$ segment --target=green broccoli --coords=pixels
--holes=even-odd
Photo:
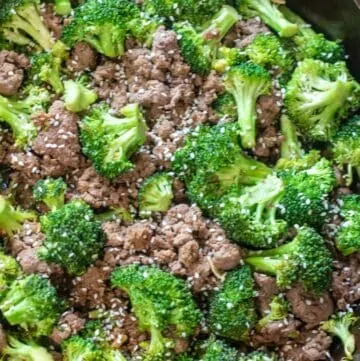
[[[65,307],[64,302],[58,298],[57,292],[48,279],[44,278],[37,274],[33,274],[14,281],[9,287],[9,289],[4,298],[0,300],[0,309],[4,317],[11,326],[19,326],[30,334],[35,337],[46,336],[50,334],[58,320]]]
[[[201,315],[196,306],[190,291],[184,282],[169,273],[165,272],[154,266],[143,266],[132,264],[132,265],[121,267],[112,272],[111,283],[113,287],[121,288],[127,292],[130,298],[132,308],[138,320],[138,324],[141,330],[149,332],[151,336],[151,340],[148,349],[144,351],[143,358],[144,361],[162,360],[165,354],[173,345],[173,341],[165,338],[164,331],[170,327],[176,330],[180,337],[186,337],[192,335],[199,324]]]
[[[275,3],[270,0],[236,0],[237,3],[239,3],[238,8],[240,14],[250,18],[258,16],[262,19],[265,24],[266,24],[278,33],[282,37],[291,37],[295,35],[298,30],[298,25],[292,22],[288,21],[280,11]]]
[[[151,215],[151,212],[166,212],[169,208],[171,204],[173,198],[172,185],[172,177],[165,173],[158,173],[146,179],[141,186],[138,197],[139,199],[139,211],[141,216],[146,216]]]
[[[262,33],[255,36],[251,43],[246,47],[245,52],[249,59],[255,63],[268,69],[275,70],[283,78],[287,79],[295,67],[295,60],[291,52],[284,46],[279,38],[273,34],[264,34]]]
[[[233,347],[228,345],[224,342],[220,340],[216,340],[214,337],[210,337],[210,339],[206,341],[201,343],[196,347],[197,359],[200,359],[202,361],[238,361],[238,353],[237,349]]]
[[[87,110],[91,104],[93,104],[97,99],[97,95],[95,91],[88,88],[85,82],[81,79],[77,81],[72,80],[68,80],[64,82],[64,89],[65,87],[64,97],[65,107],[70,111],[75,113]]]
[[[20,209],[13,206],[8,199],[1,195],[0,196],[0,233],[4,233],[9,236],[11,236],[17,231],[21,228],[22,224],[27,220],[34,220],[36,217],[32,212],[20,210]]]
[[[216,13],[212,19],[199,29],[195,27],[188,22],[183,22],[174,24],[174,29],[178,36],[181,53],[184,59],[191,67],[192,71],[201,75],[206,75],[211,71],[213,62],[214,62],[217,56],[217,52],[223,38],[238,20],[239,16],[235,9],[229,6],[223,6],[221,10],[217,13]]]
[[[0,0],[0,31],[7,40],[16,44],[23,45],[34,43],[40,45],[45,50],[50,50],[54,44],[52,37],[49,31],[45,26],[40,15],[40,0]]]
[[[199,127],[186,139],[184,147],[175,152],[172,168],[179,177],[184,180],[187,187],[187,192],[191,201],[196,203],[205,210],[211,211],[214,201],[217,202],[222,195],[232,186],[243,185],[253,185],[265,178],[273,171],[264,164],[249,157],[244,154],[239,144],[238,128],[238,124],[227,123],[212,127],[204,126]]]
[[[126,38],[129,33],[129,22],[139,17],[139,10],[135,3],[130,0],[105,0],[101,1],[93,0],[89,0],[75,9],[73,21],[65,26],[62,35],[62,39],[67,46],[72,47],[78,42],[84,41],[94,48],[100,53],[112,58],[120,56],[125,52],[125,42]]]
[[[320,230],[328,213],[329,194],[336,187],[336,178],[335,173],[331,164],[327,159],[321,158],[320,153],[314,150],[306,154],[303,150],[296,134],[295,128],[287,116],[281,116],[281,129],[285,139],[281,148],[281,158],[278,162],[277,166],[278,170],[278,175],[283,181],[285,185],[285,192],[278,205],[279,211],[279,216],[287,221],[289,225],[307,225]]]
[[[360,196],[358,195],[352,194],[343,196],[339,201],[340,207],[340,214],[342,218],[342,221],[336,233],[335,238],[336,246],[341,253],[345,256],[355,253],[360,251]]]
[[[212,68],[218,72],[223,73],[231,67],[238,65],[248,60],[246,53],[242,50],[238,48],[230,48],[222,46],[218,49],[216,59],[213,61]]]
[[[284,297],[280,295],[281,296],[274,296],[271,301],[269,307],[270,305],[270,312],[263,317],[263,318],[259,320],[255,328],[259,331],[270,323],[274,321],[278,321],[283,320],[287,318],[289,313],[290,307],[289,303],[286,301]]]
[[[271,248],[278,244],[281,238],[287,230],[287,225],[285,221],[276,219],[276,208],[284,192],[284,186],[282,180],[272,175],[252,186],[232,189],[221,198],[216,208],[215,213],[219,222],[226,232],[228,237],[239,244],[253,248]]]
[[[344,360],[353,360],[353,354],[356,352],[355,337],[351,332],[351,327],[360,319],[352,312],[348,311],[343,313],[340,312],[327,321],[322,324],[321,328],[332,335],[338,337],[341,341],[343,345],[344,349],[345,356]]]
[[[298,61],[300,61],[309,58],[320,60],[324,62],[333,63],[344,60],[345,56],[344,48],[339,40],[333,41],[326,39],[324,34],[315,32],[311,27],[311,25],[306,23],[301,17],[294,13],[288,8],[283,5],[280,9],[288,20],[298,25],[298,32],[291,40],[295,43],[294,54]]]
[[[4,357],[7,356],[6,360],[11,361],[54,361],[53,356],[43,347],[39,345],[32,341],[30,342],[24,342],[20,341],[14,337],[10,336],[9,339],[9,344],[6,348],[2,350],[2,354]]]
[[[271,75],[262,66],[249,62],[231,68],[225,73],[224,84],[226,90],[233,95],[237,105],[238,117],[237,117],[240,127],[241,143],[244,148],[254,148],[256,143],[256,121],[257,117],[256,110],[256,102],[259,96],[262,95],[269,94],[271,89]]]
[[[0,251],[0,300],[5,296],[12,282],[22,274],[21,269],[14,257],[7,255],[2,251]]]
[[[56,14],[63,16],[66,16],[71,14],[72,8],[71,0],[53,0],[55,5],[55,10]]]
[[[126,361],[126,358],[122,355],[120,351],[113,349],[110,347],[105,347],[97,344],[88,338],[84,338],[79,336],[74,336],[62,342],[63,360],[66,361],[84,361],[82,360],[91,361]]]
[[[354,171],[360,178],[360,115],[355,115],[341,125],[334,136],[331,140],[331,146],[330,151],[332,152],[333,158],[336,164],[347,169],[346,178],[346,183],[349,187],[352,184]]]
[[[237,119],[237,109],[235,101],[233,95],[227,92],[225,92],[220,95],[217,98],[212,104],[212,108],[218,116],[222,119],[222,118],[226,118],[227,120],[234,121]]]
[[[257,319],[255,304],[255,294],[254,283],[250,269],[247,265],[231,271],[227,273],[224,281],[220,288],[213,296],[210,302],[208,321],[209,327],[212,333],[216,335],[237,341],[243,341],[247,339],[250,333],[251,329],[255,326]]]
[[[250,251],[248,256],[244,261],[258,271],[266,273],[270,275],[276,276],[278,286],[283,289],[291,286],[298,281],[306,291],[313,292],[319,294],[327,290],[331,277],[333,259],[331,253],[327,248],[324,241],[320,235],[310,228],[304,227],[298,229],[296,237],[291,241],[274,249],[258,251]]]
[[[350,112],[359,108],[360,104],[360,86],[352,77],[349,73],[345,63],[341,62],[334,64],[325,63],[318,60],[307,59],[299,63],[286,87],[285,104],[290,117],[302,134],[311,140],[328,141],[336,131],[340,122],[343,118],[347,117]]]
[[[102,230],[100,222],[96,221],[94,214],[90,206],[80,201],[75,200],[41,217],[41,229],[45,236],[43,244],[39,251],[39,257],[49,263],[53,262],[58,264],[65,268],[70,275],[81,275],[99,256],[104,246],[105,236]]]
[[[277,361],[279,360],[277,356],[273,353],[266,353],[262,351],[255,351],[248,354],[240,356],[238,360],[239,361]]]
[[[143,5],[144,11],[152,16],[160,17],[172,22],[187,21],[197,26],[201,26],[206,21],[210,20],[213,15],[218,12],[225,2],[224,0],[204,0],[200,1],[192,0],[144,0]]]
[[[113,179],[123,172],[134,167],[128,158],[139,149],[146,139],[147,125],[138,104],[129,104],[120,110],[121,118],[110,113],[110,108],[106,105],[99,106],[91,110],[84,119],[81,125],[81,133],[80,137],[84,154],[92,161],[97,172],[110,179]]]
[[[38,202],[44,202],[48,209],[53,211],[60,208],[64,205],[65,198],[65,194],[67,187],[66,183],[64,182],[62,178],[52,179],[54,178],[47,178],[38,181],[34,186],[33,191],[33,195],[34,199]]]
[[[126,223],[130,223],[135,220],[134,219],[134,213],[135,213],[133,208],[127,209],[123,207],[110,207],[109,209],[103,212],[95,214],[95,219],[101,222],[102,223],[109,221],[117,220],[118,219]]]

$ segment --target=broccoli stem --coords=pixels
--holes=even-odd
[[[205,38],[212,34],[216,35],[213,41],[217,44],[228,32],[237,21],[239,19],[239,15],[233,7],[225,5],[210,21],[209,23],[205,24],[203,33],[202,33]]]
[[[298,30],[298,26],[288,21],[280,11],[275,4],[274,4],[269,0],[249,0],[251,7],[255,9],[259,14],[263,21],[277,32],[282,37],[291,37],[296,34]]]
[[[352,360],[356,348],[355,343],[355,336],[350,332],[348,324],[343,322],[338,322],[335,327],[332,333],[341,339],[344,348],[344,352],[347,360]]]
[[[70,14],[72,10],[71,3],[71,1],[69,0],[56,0],[55,3],[55,8],[56,14],[65,16]]]
[[[298,159],[300,158],[305,154],[298,139],[296,132],[296,128],[287,115],[282,115],[280,119],[281,132],[284,137],[284,139],[281,145],[281,158],[290,159]]]
[[[281,259],[275,259],[270,257],[254,256],[252,257],[248,257],[246,260],[246,264],[248,264],[254,267],[257,271],[276,276],[278,267],[280,266],[282,262]]]
[[[44,348],[35,344],[30,344],[28,345],[21,342],[9,335],[9,342],[10,346],[6,347],[3,351],[4,355],[10,356],[10,359],[19,360],[27,360],[27,359],[43,361],[54,361],[52,355]]]
[[[23,8],[18,10],[17,14],[13,15],[11,22],[13,27],[18,28],[23,31],[29,35],[45,50],[49,50],[53,47],[54,42],[48,30],[44,25],[39,14],[38,9],[35,5],[27,5]]]
[[[285,17],[287,20],[293,23],[298,25],[298,32],[304,37],[312,37],[317,34],[316,33],[309,24],[304,21],[300,16],[296,14],[287,7],[285,6],[280,6],[279,8],[281,12]]]
[[[146,353],[152,355],[156,355],[163,354],[165,350],[164,340],[162,335],[159,329],[153,326],[152,325],[150,330],[151,338],[151,339],[149,347]]]

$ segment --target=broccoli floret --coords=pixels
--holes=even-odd
[[[178,23],[174,24],[174,29],[178,35],[181,53],[184,59],[191,67],[192,71],[201,75],[206,75],[212,70],[212,65],[216,58],[218,49],[223,38],[237,21],[239,16],[235,9],[229,6],[223,6],[221,10],[213,16],[214,17],[199,30],[188,22]]]
[[[282,289],[292,286],[295,282],[299,282],[306,291],[312,292],[320,294],[327,289],[331,278],[332,266],[333,259],[330,252],[327,248],[324,241],[320,235],[310,228],[303,227],[298,230],[296,237],[291,241],[274,249],[258,251],[251,251],[245,262],[250,265],[256,270],[276,277],[277,284]]]
[[[360,86],[352,77],[349,73],[345,63],[341,62],[334,64],[325,63],[318,60],[306,59],[297,66],[286,88],[285,103],[289,115],[302,134],[311,140],[328,141],[336,131],[341,120],[346,117],[353,110],[359,109],[360,103],[359,98]]]
[[[271,77],[267,70],[261,66],[250,62],[233,67],[225,73],[224,84],[226,90],[233,95],[237,105],[238,117],[237,117],[240,127],[241,143],[244,148],[254,148],[256,143],[256,121],[257,117],[256,108],[256,101],[260,95],[264,95],[269,93],[271,88]]]
[[[192,0],[144,0],[143,5],[143,9],[152,16],[157,16],[172,22],[187,21],[197,26],[201,26],[204,22],[208,20],[217,12],[218,12],[225,2],[224,0],[204,0],[200,1]]]
[[[102,346],[97,344],[90,339],[78,336],[74,336],[63,342],[62,346],[63,356],[64,361],[84,361],[82,360],[91,361],[126,361],[126,358],[122,355],[120,351],[113,349],[110,347]]]
[[[21,269],[19,265],[15,259],[11,256],[7,255],[2,251],[0,251],[0,300],[4,297],[10,286],[12,282],[22,274]]]
[[[71,0],[53,0],[55,5],[55,10],[56,14],[64,16],[70,15],[72,10]]]
[[[298,25],[298,32],[292,39],[296,47],[294,54],[299,61],[309,58],[320,60],[324,62],[333,63],[344,60],[345,54],[344,48],[340,41],[332,41],[325,38],[324,34],[315,32],[311,27],[311,25],[307,23],[299,16],[283,5],[280,9],[288,20]]]
[[[75,113],[87,110],[91,104],[93,104],[97,99],[97,95],[95,91],[90,89],[86,86],[86,82],[81,79],[77,81],[72,80],[68,80],[64,82],[64,90],[65,88],[64,97],[65,107],[70,111]]]
[[[103,212],[95,214],[95,218],[102,223],[109,221],[113,221],[118,219],[124,221],[125,223],[129,223],[133,221],[134,219],[134,213],[132,208],[130,208],[130,210],[123,207],[110,207],[109,209]]]
[[[9,290],[0,302],[0,309],[4,317],[11,326],[17,325],[28,332],[35,337],[46,336],[50,334],[64,309],[65,305],[63,301],[59,299],[56,291],[48,279],[44,278],[37,274],[33,274],[21,279],[16,280],[9,286]]]
[[[230,187],[238,185],[252,185],[263,179],[273,171],[264,164],[246,156],[243,152],[239,144],[238,127],[237,123],[234,124],[228,123],[212,127],[202,126],[196,129],[191,135],[187,137],[184,147],[176,151],[172,167],[179,177],[185,181],[189,198],[205,210],[211,211],[214,201],[218,201],[219,199]]]
[[[255,351],[248,354],[244,355],[243,355],[237,360],[239,361],[278,361],[278,357],[273,353],[266,353],[262,351]]]
[[[336,242],[336,246],[343,255],[347,256],[356,252],[360,251],[360,196],[353,194],[344,196],[339,200],[340,208],[340,213],[342,218],[342,222],[336,234],[335,238]]]
[[[320,156],[319,152],[314,150],[306,154],[303,150],[296,134],[295,128],[287,116],[281,116],[281,130],[285,138],[281,148],[281,158],[278,162],[277,167],[279,171],[278,174],[285,184],[285,191],[283,196],[279,203],[280,217],[285,219],[290,225],[307,225],[320,230],[327,215],[329,194],[334,188],[336,184],[336,178],[335,173],[330,162]]]
[[[290,307],[288,302],[287,302],[283,296],[276,296],[272,298],[272,299],[269,306],[270,306],[270,312],[263,317],[263,318],[259,320],[256,327],[258,331],[262,331],[260,330],[265,327],[270,323],[274,321],[279,321],[287,318],[289,313]]]
[[[82,149],[85,155],[89,157],[98,173],[110,179],[113,179],[123,172],[132,168],[133,164],[129,161],[129,157],[140,148],[146,139],[147,125],[138,104],[129,104],[120,110],[121,118],[110,113],[110,108],[105,105],[92,109],[84,119],[81,125],[81,135]]]
[[[248,266],[244,266],[238,269],[234,270],[227,273],[224,281],[219,290],[213,296],[210,303],[208,322],[210,330],[216,335],[237,341],[243,341],[247,339],[252,328],[257,321],[257,317],[254,298],[255,296],[254,281],[252,277],[251,271]]]
[[[31,59],[31,67],[29,73],[29,78],[33,80],[35,83],[42,82],[48,83],[58,95],[64,92],[64,86],[61,77],[62,64],[64,59],[62,57],[56,56],[51,52],[44,52],[37,54],[33,55]]]
[[[332,153],[334,161],[341,167],[346,167],[347,171],[345,176],[347,185],[350,186],[353,180],[353,171],[360,177],[360,116],[356,115],[342,124],[334,136],[331,140],[331,146],[330,150]]]
[[[85,272],[88,267],[98,258],[104,246],[105,237],[101,227],[101,223],[96,220],[93,212],[90,206],[80,201],[73,201],[41,217],[41,229],[45,236],[43,244],[39,251],[39,257],[49,263],[53,262],[58,264],[65,268],[70,275],[79,275]]]
[[[237,119],[237,109],[235,101],[233,95],[227,92],[225,92],[220,95],[217,98],[212,104],[213,109],[220,118],[225,118],[231,121],[233,121]]]
[[[0,31],[8,41],[21,45],[25,45],[33,43],[40,45],[45,50],[50,50],[54,44],[52,37],[49,31],[45,26],[42,20],[39,9],[40,5],[40,0],[0,0]]]
[[[197,360],[206,361],[238,361],[238,352],[236,348],[230,346],[221,340],[216,340],[215,337],[211,337],[207,341],[203,342],[196,346],[196,352]]]
[[[13,206],[8,199],[1,195],[0,196],[0,232],[2,232],[9,236],[11,236],[17,231],[21,228],[22,224],[27,220],[34,220],[36,217],[32,212],[20,210],[20,209]]]
[[[282,43],[280,39],[276,36],[272,34],[257,34],[253,40],[246,48],[245,52],[249,59],[255,63],[269,69],[275,70],[284,77],[291,73],[295,66],[295,60],[293,56]]]
[[[53,211],[63,206],[64,204],[64,200],[65,194],[67,187],[66,183],[64,182],[62,178],[52,179],[54,178],[47,178],[39,181],[34,185],[33,191],[33,195],[34,199],[38,202],[43,202],[49,209]]]
[[[201,315],[197,308],[190,292],[184,281],[156,267],[150,266],[142,266],[134,264],[116,269],[112,274],[111,279],[112,286],[120,288],[126,291],[130,298],[132,308],[138,320],[138,324],[141,330],[149,332],[151,336],[151,340],[148,348],[143,355],[143,360],[149,361],[158,360],[162,360],[165,354],[173,345],[173,341],[166,339],[163,333],[169,326],[176,330],[179,336],[184,337],[192,335],[199,324]]]
[[[13,133],[15,140],[16,145],[23,148],[27,147],[35,137],[37,133],[37,130],[31,118],[32,114],[38,110],[36,106],[32,103],[34,99],[32,97],[30,105],[25,98],[25,100],[11,99],[4,97],[0,95],[0,122],[5,122],[11,129]]]
[[[238,9],[241,15],[248,17],[254,17],[259,16],[264,22],[266,24],[278,33],[282,37],[292,37],[297,33],[298,29],[298,25],[287,20],[283,14],[280,11],[275,3],[270,0],[236,0],[239,4]]]
[[[287,230],[287,225],[285,221],[276,219],[276,207],[284,192],[284,186],[282,181],[275,176],[271,175],[254,186],[237,189],[232,190],[223,196],[216,208],[216,216],[230,239],[243,245],[253,248],[271,248],[276,245]]]
[[[173,198],[172,185],[172,177],[165,173],[159,173],[150,177],[143,182],[139,191],[139,210],[141,216],[146,216],[151,215],[151,212],[166,212],[169,208],[171,204]]]
[[[23,342],[15,338],[16,337],[9,336],[8,340],[10,344],[6,348],[2,350],[2,356],[8,356],[7,360],[12,361],[22,360],[27,361],[54,361],[53,356],[43,347],[39,345],[32,341],[30,342]]]
[[[343,345],[344,349],[345,356],[345,360],[353,360],[353,355],[356,349],[355,344],[355,337],[352,333],[350,329],[359,319],[353,312],[348,311],[343,313],[340,312],[327,321],[322,324],[321,328],[332,335],[338,337],[341,341]]]
[[[62,35],[62,39],[67,46],[72,47],[78,42],[84,41],[94,48],[100,53],[111,58],[121,56],[125,51],[125,41],[129,32],[128,25],[130,21],[132,21],[139,16],[139,10],[134,2],[127,0],[105,0],[101,1],[93,0],[88,0],[82,5],[75,9],[74,17],[70,24],[65,26]]]
[[[217,57],[212,66],[213,69],[220,73],[223,73],[231,67],[238,65],[248,60],[246,53],[242,50],[238,48],[233,48],[223,47],[223,46],[218,49],[217,53]]]

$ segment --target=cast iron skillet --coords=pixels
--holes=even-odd
[[[286,0],[287,5],[295,11],[315,27],[314,28],[321,31],[330,37],[343,40],[349,59],[349,66],[353,75],[360,81],[360,0]],[[331,352],[335,361],[340,361],[343,355],[340,343],[334,343],[333,348]],[[355,361],[360,361],[360,326],[356,331],[357,341],[357,353],[354,358]],[[360,316],[360,305],[353,310]]]

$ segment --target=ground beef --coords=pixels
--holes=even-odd
[[[280,352],[285,361],[312,361],[323,360],[328,359],[328,350],[332,342],[332,338],[325,333],[324,331],[320,330],[313,330],[300,333],[300,337],[293,341],[288,343],[280,348]]]
[[[0,94],[7,96],[12,96],[16,94],[22,83],[24,75],[24,69],[29,68],[29,61],[27,57],[23,54],[19,54],[13,51],[2,50],[0,53]]]
[[[41,157],[41,174],[44,176],[50,176],[55,177],[62,176],[75,169],[78,169],[81,161],[80,148],[77,125],[78,119],[77,115],[66,110],[63,101],[55,101],[52,105],[49,110],[50,121],[48,126],[40,131],[32,146],[33,151]]]
[[[45,5],[41,7],[41,15],[45,24],[53,33],[57,40],[61,37],[62,29],[62,19],[61,17],[56,15],[55,13],[53,4],[45,4]]]
[[[348,257],[348,262],[345,263],[341,262],[335,262],[335,270],[332,277],[332,294],[334,298],[339,309],[344,310],[350,305],[360,300],[360,258],[359,254],[355,254]]]
[[[60,345],[64,340],[77,333],[84,327],[86,320],[79,315],[81,314],[74,312],[65,312],[61,317],[57,325],[54,329],[49,337],[51,341],[52,341],[56,344]]]
[[[264,316],[268,313],[269,309],[269,305],[272,299],[278,292],[275,278],[268,276],[264,274],[254,272],[254,278],[256,283],[258,287],[258,292],[256,300],[257,307],[262,315]]]
[[[327,320],[331,315],[334,311],[334,305],[332,300],[328,292],[321,295],[312,295],[305,292],[300,286],[296,286],[286,292],[286,297],[290,303],[292,307],[292,311],[296,317],[300,319],[306,323],[306,327],[310,329],[318,325],[323,321]]]
[[[71,51],[70,57],[67,61],[67,66],[71,71],[76,72],[81,72],[87,70],[91,70],[95,69],[97,61],[97,54],[86,42],[80,42],[75,45]]]
[[[299,335],[299,329],[302,324],[300,321],[293,318],[288,318],[283,320],[271,322],[261,329],[254,333],[251,337],[252,346],[257,347],[274,345],[272,346],[278,346],[284,344],[289,340],[297,338]]]
[[[199,209],[183,204],[171,208],[160,223],[146,221],[138,222],[129,227],[122,226],[112,221],[103,226],[109,240],[106,246],[104,260],[111,267],[136,262],[147,264],[154,262],[182,277],[187,278],[196,293],[213,288],[218,282],[217,277],[221,278],[223,272],[237,267],[240,263],[242,254],[238,246],[229,242],[224,233],[215,223],[207,221],[203,218]]]

